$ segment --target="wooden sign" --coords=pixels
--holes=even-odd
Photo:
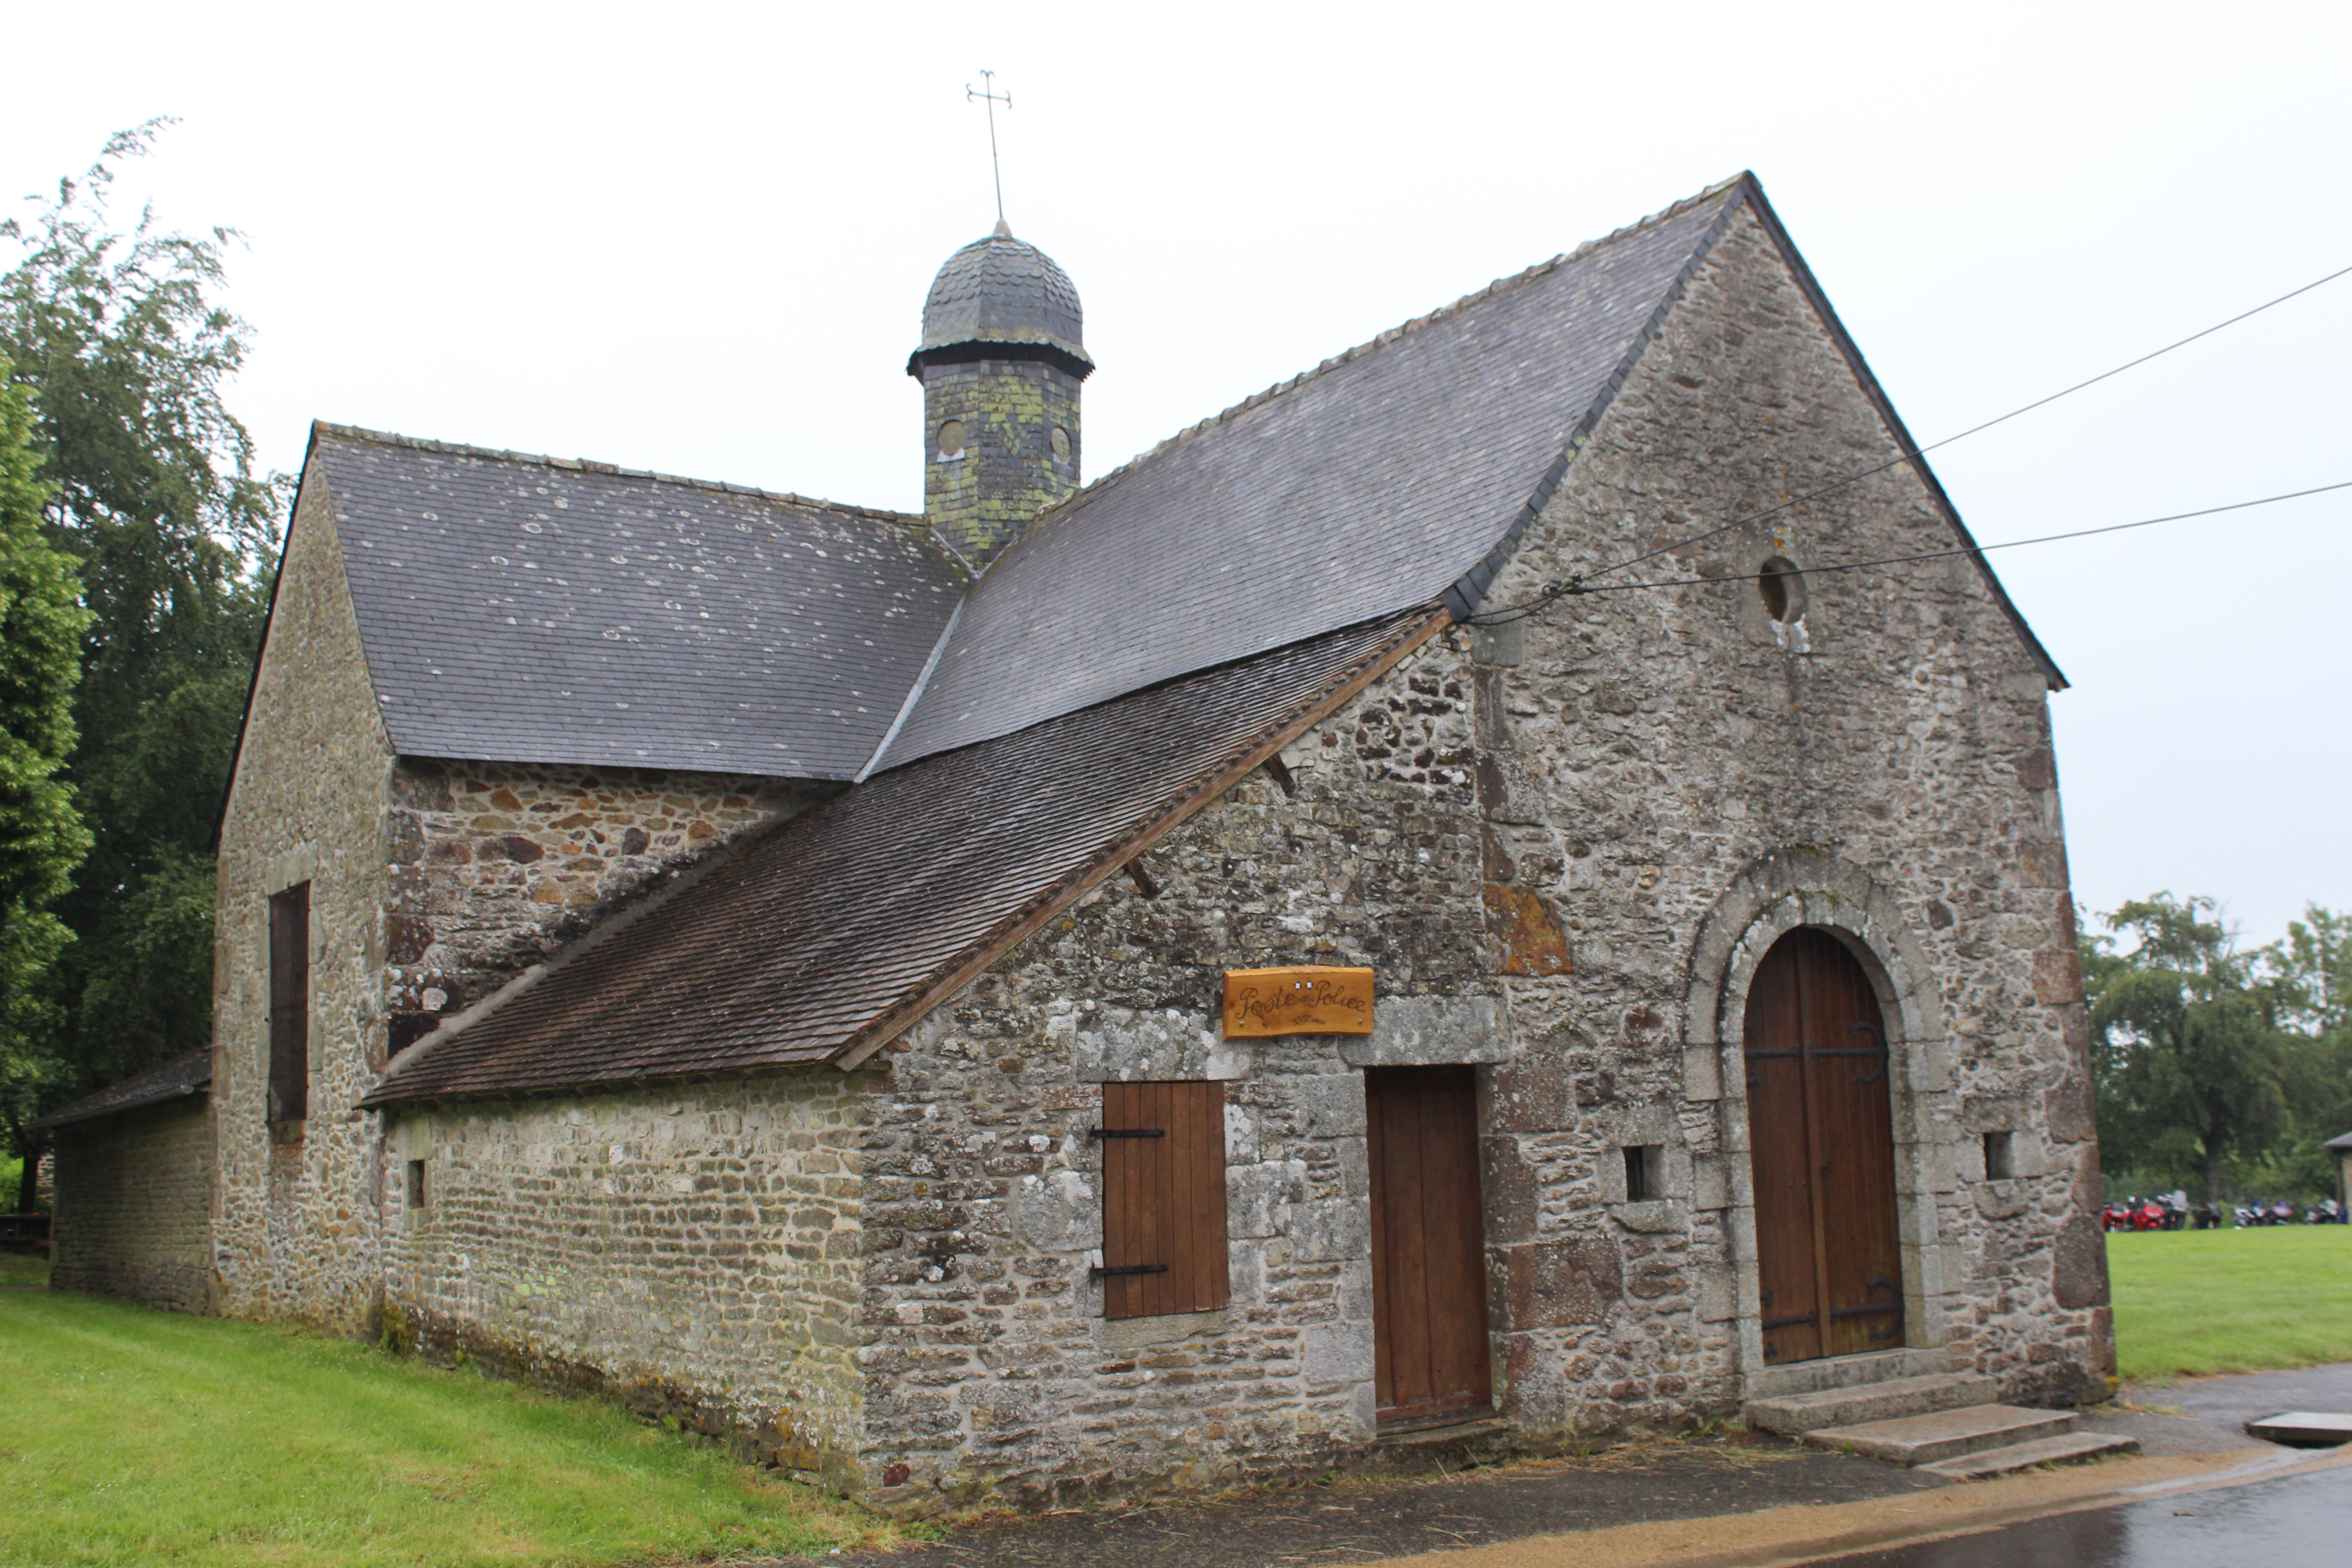
[[[1369,1035],[1372,1030],[1373,969],[1299,966],[1225,972],[1223,1032],[1227,1038],[1278,1036],[1305,1033]]]

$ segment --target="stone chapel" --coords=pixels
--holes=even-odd
[[[2050,1409],[2105,1396],[2112,1359],[2086,1039],[2047,701],[2065,682],[2006,595],[1751,176],[1742,176],[1343,353],[1082,485],[1083,312],[1065,272],[1001,225],[939,271],[907,371],[921,386],[922,514],[322,424],[314,427],[220,836],[215,1051],[166,1075],[172,1105],[209,1108],[203,1224],[176,1289],[206,1310],[310,1322],[629,1401],[884,1507],[1037,1503],[1305,1471],[1386,1444],[1453,1438],[1525,1447],[1727,1415],[1795,1427],[1859,1388]],[[104,1247],[60,1152],[59,1260]]]

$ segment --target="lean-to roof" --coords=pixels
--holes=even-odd
[[[365,1105],[593,1087],[856,1058],[928,1009],[1003,951],[1388,668],[1442,624],[1444,613],[1423,606],[1168,682],[992,741],[929,758],[867,781],[687,882],[658,905],[611,926],[404,1052]]]
[[[212,1054],[209,1047],[184,1054],[111,1085],[26,1124],[26,1132],[37,1138],[58,1128],[207,1092],[212,1080]]]

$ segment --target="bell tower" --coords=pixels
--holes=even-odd
[[[1016,238],[1000,219],[994,233],[957,250],[938,273],[925,303],[922,340],[907,368],[924,385],[925,518],[934,532],[981,570],[1043,510],[1076,489],[1080,469],[1080,384],[1095,366],[1083,349],[1080,300],[1066,273],[1045,253]]]

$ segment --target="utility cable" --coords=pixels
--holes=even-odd
[[[2042,407],[2244,321],[2352,273],[2352,267],[2347,267],[2116,367],[1937,441],[1904,452],[1885,461],[1844,476],[1814,489],[1705,531],[1571,578],[1570,584],[1582,583],[1690,546],[1764,520]],[[1565,583],[1520,605],[1473,617],[1473,624],[1496,624],[1531,613],[1572,591]]]
[[[2333,484],[2186,512],[2037,537],[1855,562],[1834,563],[1779,571],[1604,584],[1591,584],[1579,576],[1559,586],[1553,597],[1577,596],[1677,586],[1732,583],[1858,570],[1976,554],[1992,551],[2083,538],[2228,512],[2352,488],[2352,479]],[[1541,601],[1492,617],[1472,616],[1472,626],[1496,625],[1524,618],[1548,601]]]

